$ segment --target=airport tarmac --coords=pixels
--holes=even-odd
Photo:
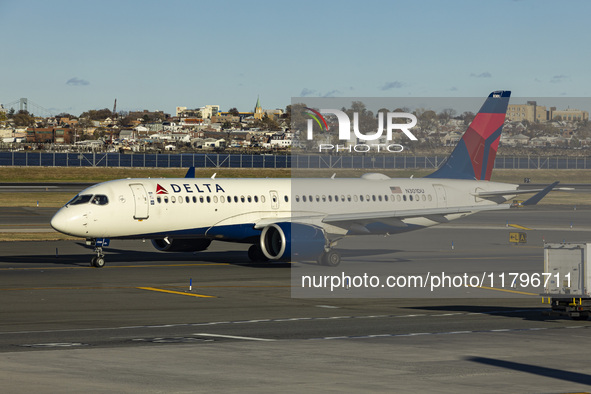
[[[516,297],[504,298],[492,291],[463,298],[332,298],[292,297],[294,273],[306,266],[301,264],[250,264],[245,253],[248,246],[214,242],[207,252],[175,254],[157,252],[149,242],[113,240],[106,250],[107,267],[99,270],[88,266],[93,251],[78,241],[0,243],[0,384],[8,392],[209,392],[213,391],[282,392],[384,392],[570,392],[590,390],[591,370],[588,360],[591,322],[544,316],[540,296],[514,293]],[[478,271],[487,263],[518,272],[541,272],[543,267],[543,242],[578,242],[591,240],[591,210],[587,207],[539,207],[501,212],[484,212],[434,228],[388,237],[354,237],[338,245],[344,258],[336,273],[359,268],[359,249],[367,250],[373,265],[398,273],[414,272],[414,267],[442,269],[455,262],[454,269]],[[7,228],[21,224],[43,227],[55,210],[0,209],[0,222]],[[527,244],[516,246],[507,242],[509,231],[527,232]]]

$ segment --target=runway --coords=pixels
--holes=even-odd
[[[250,264],[246,256],[247,246],[214,242],[208,251],[191,254],[158,253],[149,242],[113,240],[106,252],[107,266],[102,269],[89,268],[92,251],[78,241],[0,243],[0,380],[7,391],[180,392],[232,391],[251,392],[301,391],[488,392],[570,392],[588,390],[591,379],[591,366],[587,364],[591,322],[543,317],[540,297],[526,294],[504,299],[494,293],[465,298],[362,298],[293,297],[293,273],[306,267],[300,264]],[[553,242],[591,240],[591,211],[584,207],[541,207],[498,213],[482,213],[430,229],[389,237],[356,237],[338,245],[344,260],[337,272],[359,269],[359,249],[374,251],[366,256],[370,264],[395,273],[411,273],[420,268],[446,267],[453,262],[456,270],[479,271],[488,264],[524,273],[542,270],[542,239]],[[0,210],[3,225],[29,224],[41,225],[53,212],[33,210],[10,211]],[[528,244],[517,246],[508,243],[508,232],[527,231]],[[514,224],[531,230],[516,229]]]

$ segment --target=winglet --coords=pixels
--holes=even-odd
[[[187,172],[185,176],[185,178],[195,178],[195,167],[190,167]]]
[[[531,205],[535,205],[543,198],[555,187],[559,184],[559,181],[557,181],[552,184],[546,187],[542,190],[522,203],[520,204],[523,206]]]

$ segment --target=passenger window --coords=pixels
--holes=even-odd
[[[170,201],[171,199],[171,203],[175,203],[176,201],[176,197],[175,196],[171,196]]]
[[[264,203],[265,203],[266,199],[265,200],[265,196],[262,195],[261,198],[261,202]]]
[[[374,195],[372,195],[372,199],[375,203],[376,200],[376,196]]]
[[[284,197],[284,201],[287,202],[289,202],[289,198],[286,194]]]
[[[207,203],[211,203],[211,198],[212,197],[208,196],[206,198]]]
[[[416,195],[415,196],[415,201],[420,201],[420,198],[418,194]]]
[[[158,196],[157,199],[156,199],[159,204],[160,204],[162,199],[160,198],[162,197]]]
[[[428,195],[428,201],[432,201],[432,196],[430,195]]]
[[[234,196],[234,202],[237,203],[238,203],[238,197],[236,196]]]
[[[397,195],[396,198],[399,203],[401,200],[401,196],[399,195]],[[406,202],[406,199],[405,200]]]
[[[247,200],[250,204],[252,201],[252,199],[250,195],[247,196]]]
[[[358,196],[356,195],[353,196],[354,202],[357,202],[358,200]]]
[[[403,197],[403,201],[407,201],[407,196],[405,195],[403,195],[402,199]]]
[[[306,197],[304,194],[302,197],[302,201],[305,202],[307,201]],[[297,202],[297,198],[296,196],[296,200]]]
[[[351,195],[347,195],[347,199],[350,203],[351,201]]]
[[[223,203],[225,202],[225,196],[220,196],[220,202]]]
[[[368,201],[370,201],[370,196],[368,195],[366,195],[366,201],[370,202]]]
[[[168,198],[166,195],[164,198],[164,202],[167,203],[168,203]]]
[[[422,195],[422,201],[426,201],[426,196],[424,195]]]
[[[218,197],[216,196],[213,197],[213,202],[216,203],[218,202]]]
[[[200,203],[203,203],[204,202],[204,198],[205,197],[201,196],[199,198]]]
[[[259,199],[258,200],[258,196],[255,195],[253,198],[254,198],[254,202],[257,203],[258,203]]]
[[[180,197],[178,199],[179,204],[182,204],[183,203],[183,199],[184,198]]]
[[[364,200],[364,199],[363,195],[360,195],[359,198],[362,203]]]
[[[186,203],[189,203],[190,201],[190,199],[187,195],[185,198]]]
[[[378,200],[381,201],[382,201],[382,196],[380,195],[378,195]]]
[[[328,201],[331,202],[332,202],[332,196],[330,195],[328,195]]]
[[[196,203],[197,201],[197,199],[194,195],[192,198],[193,203]]]
[[[240,200],[243,204],[245,202],[245,198],[242,194],[242,196],[240,196]]]

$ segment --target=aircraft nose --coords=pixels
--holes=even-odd
[[[64,211],[64,208],[61,208],[52,218],[50,224],[52,228],[59,232],[66,234],[73,235],[74,228],[73,227],[73,219],[68,213]]]

